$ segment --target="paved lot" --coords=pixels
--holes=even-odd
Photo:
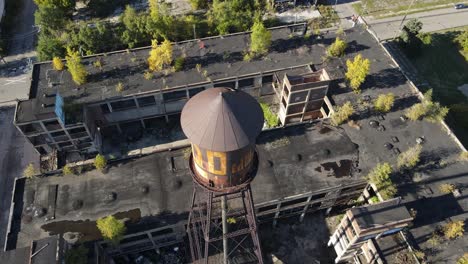
[[[6,108],[0,108],[0,228],[0,245],[3,251],[4,241],[6,233],[6,229],[8,222],[10,205],[14,178],[22,176],[22,172],[25,166],[31,162],[34,162],[38,168],[39,158],[37,152],[34,151],[32,145],[24,139],[24,138],[14,126],[12,123],[14,112],[14,108],[10,107]]]
[[[423,27],[422,31],[429,32],[464,26],[468,25],[468,9],[455,10],[453,7],[411,14],[407,15],[406,21],[412,18],[417,18],[423,23]],[[397,33],[398,36],[399,29],[403,16],[398,16],[381,19],[375,19],[366,16],[364,18],[371,27],[376,33],[380,40],[384,40],[394,38]],[[344,28],[350,28],[352,25],[350,18],[353,14],[357,15],[356,11],[352,8],[351,4],[358,1],[354,1],[345,0],[339,1],[335,8],[341,20],[341,23]],[[336,1],[328,0],[329,4],[334,4]]]

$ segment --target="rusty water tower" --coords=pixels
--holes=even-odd
[[[263,263],[250,184],[256,174],[258,163],[258,158],[255,146],[256,137],[260,134],[264,122],[263,113],[257,101],[245,92],[228,88],[211,88],[199,93],[188,101],[182,111],[181,118],[182,129],[191,143],[192,151],[190,159],[190,168],[194,182],[194,188],[187,232],[189,238],[192,258],[195,263],[212,263],[229,263],[230,259],[238,257],[252,260],[256,263]]]

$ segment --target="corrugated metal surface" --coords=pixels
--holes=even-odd
[[[188,101],[182,111],[181,118],[182,129],[191,142],[202,148],[214,151],[225,152],[237,150],[254,143],[256,138],[261,131],[264,121],[263,113],[257,101],[245,92],[228,88],[210,88],[198,94]]]

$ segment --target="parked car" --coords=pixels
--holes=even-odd
[[[468,8],[468,5],[464,4],[454,4],[455,9],[461,9]]]

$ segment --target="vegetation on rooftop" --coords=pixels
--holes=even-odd
[[[415,121],[422,118],[430,122],[438,122],[442,121],[449,112],[449,108],[443,106],[438,102],[432,102],[432,88],[424,94],[424,97],[421,103],[418,103],[409,108],[406,112],[406,116],[411,120]]]
[[[67,164],[62,168],[62,171],[63,175],[70,175],[74,174],[74,169]]]
[[[347,46],[347,43],[343,40],[338,37],[334,40],[336,41],[332,43],[327,50],[327,56],[334,57],[339,57],[345,54],[344,53],[344,52]]]
[[[374,106],[375,110],[376,110],[383,113],[389,112],[393,106],[395,98],[395,97],[393,93],[390,93],[386,94],[380,94],[374,102]]]
[[[419,163],[422,150],[422,146],[418,144],[416,144],[405,151],[399,154],[397,160],[397,167],[400,168],[412,169],[413,168]]]
[[[371,170],[367,177],[369,181],[373,183],[377,187],[378,191],[382,197],[382,198],[386,200],[394,197],[397,192],[396,186],[391,179],[391,175],[393,171],[391,165],[388,163],[378,163],[375,168]]]
[[[95,157],[94,164],[95,168],[101,171],[102,171],[106,168],[107,164],[107,160],[106,159],[103,155],[99,154]]]
[[[264,116],[265,121],[269,129],[277,126],[279,125],[279,120],[277,115],[272,112],[269,105],[261,102],[260,105],[262,109]]]
[[[58,57],[54,57],[52,61],[52,65],[54,70],[61,71],[63,70],[65,66],[62,60]]]
[[[96,222],[96,224],[104,239],[107,240],[116,245],[117,244],[121,241],[126,231],[126,228],[124,222],[115,218],[113,215],[101,218],[99,218]]]
[[[456,264],[468,264],[468,253],[464,253],[462,257],[458,259]]]
[[[251,40],[249,53],[246,54],[246,60],[249,60],[255,57],[261,56],[267,54],[268,50],[271,45],[271,32],[267,30],[262,21],[259,18],[254,24],[252,28],[252,32],[250,36]]]
[[[349,83],[350,87],[352,88],[355,93],[360,93],[360,88],[369,73],[370,67],[370,63],[369,59],[363,58],[361,54],[357,54],[353,60],[347,60],[346,62],[347,70],[345,74],[346,78]]]
[[[152,42],[152,46],[151,50],[149,54],[148,63],[149,67],[149,71],[154,72],[163,70],[164,67],[171,64],[172,60],[173,49],[172,45],[169,40],[165,39],[159,46],[157,40],[153,40]]]
[[[33,163],[29,163],[26,167],[23,172],[23,176],[29,179],[30,179],[37,175],[38,173],[37,169],[34,167]]]
[[[85,83],[86,83],[86,79],[88,74],[85,68],[81,62],[81,57],[78,51],[76,51],[70,48],[67,49],[67,54],[66,58],[68,71],[69,71],[71,75],[73,80],[77,85],[81,85]]]
[[[439,184],[439,189],[441,193],[445,194],[449,194],[454,192],[456,188],[457,187],[453,184],[448,183],[444,183],[440,185]]]
[[[116,92],[120,93],[124,91],[125,88],[122,82],[118,82],[115,88],[116,90]]]
[[[337,106],[336,105],[335,110],[331,115],[331,123],[335,126],[341,125],[343,123],[348,120],[349,117],[354,113],[354,109],[350,101],[346,101],[342,106]]]
[[[448,223],[442,227],[442,230],[446,239],[454,239],[460,237],[462,237],[464,233],[464,221],[460,220],[456,220],[458,221],[452,221]]]

